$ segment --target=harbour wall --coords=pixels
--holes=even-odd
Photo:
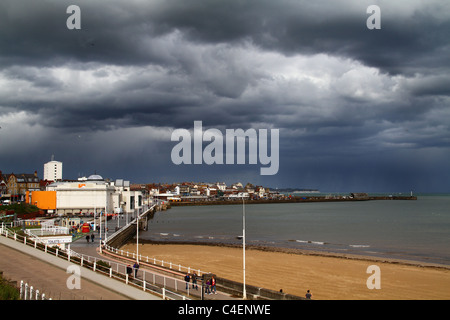
[[[171,207],[167,203],[163,204],[158,204],[153,206],[147,211],[140,215],[138,222],[136,219],[131,222],[115,232],[107,241],[107,245],[112,247],[119,248],[125,244],[130,240],[136,236],[137,232],[137,227],[135,223],[139,223],[139,230],[146,230],[148,227],[148,220],[153,218],[156,211],[166,210]]]
[[[359,197],[355,198],[336,196],[337,197],[314,196],[309,196],[307,197],[295,197],[288,199],[275,199],[246,200],[246,204],[258,204],[281,203],[292,203],[315,202],[341,202],[362,201],[385,200],[417,200],[417,196],[375,196]],[[170,205],[174,207],[177,206],[188,206],[211,205],[231,205],[242,204],[242,199],[237,199],[233,200],[207,200],[205,201],[201,200],[187,201],[171,202]]]

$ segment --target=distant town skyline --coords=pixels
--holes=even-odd
[[[125,179],[136,183],[186,181],[202,181],[249,182],[274,188],[311,188],[329,192],[450,192],[450,46],[450,2],[443,0],[417,1],[372,1],[324,0],[320,1],[262,0],[190,0],[78,1],[80,21],[67,8],[75,3],[65,1],[3,0],[0,4],[0,127],[0,169],[3,173],[36,171],[43,178],[43,165],[53,157],[64,165],[63,178],[74,179],[96,173],[112,179]],[[224,135],[227,129],[279,131],[279,156],[272,175],[261,175],[262,163],[229,164],[175,164],[170,156],[177,141],[170,141],[174,130],[183,129],[193,132],[195,121],[201,121],[204,131],[211,129]],[[374,21],[369,7],[374,4],[379,7],[380,20]],[[203,148],[213,141],[203,139]]]

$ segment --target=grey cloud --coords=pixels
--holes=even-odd
[[[318,187],[327,185],[342,189],[347,184],[363,186],[365,181],[373,181],[373,189],[381,189],[391,184],[399,187],[429,181],[418,169],[430,165],[447,172],[449,121],[449,53],[448,49],[449,17],[446,1],[430,1],[425,5],[418,1],[378,1],[382,11],[382,29],[371,31],[366,28],[367,7],[372,1],[236,1],[177,0],[143,1],[78,1],[82,11],[82,30],[68,30],[65,25],[68,15],[64,12],[71,1],[7,1],[0,3],[0,147],[10,152],[0,156],[2,165],[12,167],[20,145],[29,147],[41,163],[53,153],[59,153],[74,175],[82,171],[103,169],[111,174],[119,168],[123,174],[136,179],[148,168],[162,177],[194,178],[199,174],[205,177],[220,175],[239,178],[245,176],[260,181],[257,167],[178,167],[170,164],[170,130],[174,128],[192,128],[194,120],[202,120],[205,128],[280,128],[280,173],[266,182]],[[24,125],[23,134],[16,136],[11,129],[17,121]]]
[[[409,81],[406,85],[411,91],[412,94],[419,96],[448,96],[450,93],[450,76],[447,74],[433,74],[435,75],[423,76],[417,76]]]
[[[19,3],[10,1],[3,4],[4,18],[0,26],[2,30],[9,29],[0,39],[2,47],[6,48],[1,60],[5,62],[35,63],[64,63],[68,60],[95,61],[117,64],[168,63],[163,53],[153,46],[158,38],[178,30],[190,41],[215,44],[220,43],[238,44],[244,41],[249,41],[264,49],[282,52],[288,55],[302,53],[306,54],[325,53],[358,59],[364,63],[392,73],[408,72],[413,73],[421,69],[420,65],[426,63],[434,69],[449,59],[447,43],[450,20],[436,0],[422,7],[415,2],[402,2],[403,6],[382,2],[382,30],[369,31],[364,24],[369,15],[365,11],[370,2],[326,1],[315,2],[301,1],[211,1],[199,0],[186,2],[174,0],[170,1],[134,1],[130,2],[112,1],[106,5],[101,2],[80,1],[79,5],[82,9],[82,29],[76,32],[69,31],[65,26],[67,1],[39,3],[23,0]],[[412,10],[411,14],[406,15],[401,11]],[[8,28],[13,23],[14,29]]]
[[[177,1],[165,1],[160,10],[154,17],[155,21],[164,25],[168,29],[181,29],[193,40],[216,43],[227,42],[235,43],[246,39],[265,49],[279,51],[288,54],[302,53],[311,54],[321,52],[350,57],[392,73],[399,73],[409,70],[410,74],[421,68],[416,65],[426,62],[436,68],[443,62],[448,62],[448,26],[449,22],[448,6],[438,1],[420,5],[416,2],[401,2],[396,5],[386,1],[379,4],[382,10],[382,29],[377,31],[369,31],[366,27],[367,14],[365,9],[372,3],[368,1],[351,2],[347,1],[321,1],[317,2],[301,1],[230,1],[222,2],[194,1],[187,4]],[[406,10],[412,13],[405,14]],[[431,54],[434,58],[429,60]]]

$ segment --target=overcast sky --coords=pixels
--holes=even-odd
[[[0,168],[4,173],[35,172],[43,177],[43,165],[53,156],[63,163],[63,178],[72,179],[95,172],[106,178],[129,180],[136,183],[194,181],[250,182],[273,187],[291,187],[314,188],[331,192],[450,192],[450,0],[425,0],[368,1],[360,0],[128,0],[90,1],[60,0],[1,0],[0,6]],[[226,129],[279,129],[279,169],[276,175],[260,176],[261,164],[251,165],[174,165],[170,153],[177,143],[170,140],[174,129],[193,129],[195,121],[202,121],[203,129],[215,128],[224,133]],[[369,30],[366,25],[368,5],[377,4],[381,10],[381,29]],[[66,22],[71,15],[65,11],[74,3],[81,9],[81,29],[68,29]]]

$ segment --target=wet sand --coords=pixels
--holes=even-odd
[[[246,251],[246,283],[253,285],[275,290],[283,289],[283,292],[303,297],[308,289],[312,292],[313,299],[322,300],[450,300],[450,266],[434,266],[421,263],[406,262],[368,257],[337,255],[328,255],[321,253],[296,251],[288,249],[262,248],[257,249],[248,247]],[[228,246],[188,244],[158,244],[146,243],[139,246],[139,254],[166,261],[217,274],[217,276],[236,281],[243,282],[243,253],[242,248]],[[374,274],[366,272],[370,265],[377,265],[380,269],[380,289],[368,289],[366,280]],[[127,244],[121,248],[135,253],[136,244]]]

